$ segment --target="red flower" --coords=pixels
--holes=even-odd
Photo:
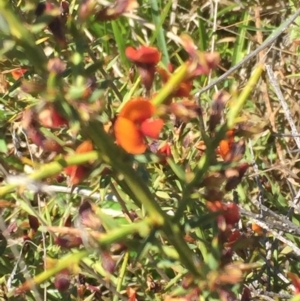
[[[161,130],[163,126],[163,120],[159,119],[151,119],[155,112],[155,106],[150,102],[146,99],[142,98],[132,99],[133,100],[128,101],[122,109],[114,125],[114,129],[117,143],[129,153],[134,154],[139,154],[144,153],[147,147],[147,144],[144,137],[149,137],[153,139],[157,139]]]
[[[167,159],[168,157],[172,157],[171,146],[172,145],[168,142],[163,142],[163,143],[159,145],[156,151],[156,154],[159,155],[160,159],[159,163],[165,165],[167,163]]]
[[[234,142],[234,137],[235,131],[233,130],[228,130],[226,134],[226,139],[220,141],[218,150],[217,151],[226,162],[226,159],[230,153],[232,146]]]
[[[155,65],[160,61],[161,55],[157,48],[155,47],[145,46],[143,45],[138,48],[128,47],[126,48],[125,53],[128,59],[137,64],[153,64]]]
[[[170,157],[172,156],[170,143],[166,142],[162,144],[158,149],[157,153],[160,154],[164,155],[166,157]]]
[[[140,74],[141,78],[141,80],[147,90],[150,90],[151,87],[154,79],[155,69],[155,67],[160,60],[161,56],[161,55],[157,48],[148,46],[140,46],[139,48],[127,47],[125,51],[125,53],[126,57],[136,65]]]
[[[207,208],[212,212],[218,212],[224,219],[227,225],[231,225],[232,226],[239,221],[240,217],[239,210],[238,206],[234,203],[226,203],[228,204],[219,201],[215,201],[213,202],[207,201],[206,204]]]
[[[69,176],[69,182],[73,185],[75,185],[79,183],[84,179],[86,175],[89,170],[89,168],[83,165],[71,165],[73,166],[69,166],[64,169],[65,173]],[[88,152],[93,150],[93,146],[91,141],[85,141],[77,147],[76,152],[78,154],[80,154]]]
[[[28,70],[24,68],[21,68],[17,69],[11,72],[12,76],[15,80],[17,80],[24,75],[27,71]]]

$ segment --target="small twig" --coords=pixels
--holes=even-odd
[[[275,298],[279,298],[279,300],[286,299],[291,299],[292,297],[292,295],[284,293],[277,293],[265,291],[264,291],[259,294],[261,294]]]
[[[274,132],[272,132],[272,136],[279,137],[300,137],[300,134],[295,134],[297,135],[293,134],[286,134]]]
[[[213,13],[213,28],[212,30],[213,32],[211,44],[211,53],[213,53],[215,49],[216,37],[215,33],[217,29],[217,25],[218,9],[218,1],[215,1],[213,6],[213,4],[212,3]],[[212,71],[210,71],[208,78],[208,82],[210,82],[211,81]],[[216,90],[217,92],[217,88],[216,86]]]
[[[300,148],[300,141],[299,134],[297,130],[296,126],[292,118],[291,113],[282,93],[279,86],[274,74],[274,73],[270,65],[266,65],[266,69],[269,77],[270,82],[273,87],[274,91],[276,94],[280,102],[284,112],[286,118],[291,128],[291,132],[294,136],[295,143],[296,143],[298,148]]]
[[[239,206],[240,211],[241,215],[245,216],[252,219],[253,220],[258,220],[266,225],[262,228],[264,228],[268,227],[268,229],[271,228],[279,230],[284,232],[287,233],[295,235],[300,235],[300,231],[299,227],[295,225],[288,219],[284,216],[279,215],[275,213],[263,205],[262,208],[263,211],[264,209],[265,213],[264,215],[258,214],[253,213]]]
[[[282,242],[291,248],[296,255],[300,258],[300,249],[293,243],[284,237],[279,233],[270,228],[267,224],[261,221],[262,220],[253,219],[254,221],[257,225],[271,233],[274,237],[275,238]]]

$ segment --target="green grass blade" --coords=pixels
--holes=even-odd
[[[242,22],[242,26],[239,28],[237,38],[234,45],[235,45],[234,48],[232,58],[232,66],[236,65],[239,61],[241,61],[244,56],[243,54],[245,46],[246,46],[247,38],[246,36],[247,32],[246,26],[248,25],[251,17],[248,11],[247,10],[243,13]]]
[[[163,22],[164,18],[163,13],[161,15],[160,10],[160,8],[157,0],[151,0],[150,3],[152,16],[152,20],[156,28],[156,32],[154,32],[154,36],[156,37],[157,35],[157,41],[158,47],[162,53],[162,61],[165,66],[167,66],[170,60],[169,61],[169,56],[165,37],[164,30],[162,27]],[[172,1],[169,0],[169,1],[165,9],[165,12],[169,11],[171,7]]]

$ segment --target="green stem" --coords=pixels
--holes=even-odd
[[[77,154],[65,159],[62,158],[54,162],[44,165],[39,169],[28,176],[28,180],[27,184],[32,181],[38,181],[55,175],[62,171],[66,167],[72,165],[78,165],[86,163],[90,161],[98,160],[99,156],[98,152],[93,151],[87,153],[81,154]],[[19,181],[16,181],[16,183],[8,184],[6,186],[0,187],[0,196],[4,196],[4,195],[13,191],[17,188],[21,186]],[[26,177],[24,180],[24,185],[26,185]]]
[[[162,88],[158,94],[152,99],[152,103],[156,106],[157,106],[163,103],[167,98],[169,96],[177,89],[179,85],[185,78],[188,73],[188,64],[186,63],[182,65],[181,65],[168,81]]]
[[[126,252],[125,254],[121,268],[119,272],[119,276],[118,278],[116,290],[119,292],[121,291],[122,286],[124,279],[127,267],[127,266],[129,259],[129,252]],[[117,295],[115,295],[113,299],[113,301],[118,301],[119,299]]]
[[[233,104],[229,112],[228,113],[227,120],[228,128],[232,128],[234,125],[236,121],[235,120],[247,99],[254,89],[262,73],[263,69],[264,68],[262,64],[258,64],[246,85],[240,94],[237,99]]]

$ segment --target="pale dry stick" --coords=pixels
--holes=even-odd
[[[296,236],[300,236],[300,231],[299,227],[291,222],[290,220],[283,216],[277,214],[272,211],[266,207],[262,205],[264,212],[265,210],[266,214],[264,217],[262,214],[256,214],[243,208],[243,207],[239,205],[239,210],[241,215],[249,218],[253,220],[255,220],[253,219],[259,220],[267,225],[268,223],[268,227],[279,231],[283,231],[284,233],[291,234]]]
[[[262,295],[268,296],[273,298],[277,298],[276,299],[272,299],[272,301],[279,300],[288,299],[290,300],[293,296],[291,294],[283,293],[277,293],[266,291],[262,291],[257,295],[258,297]],[[255,297],[254,295],[253,297]]]
[[[45,192],[52,193],[61,193],[72,194],[70,193],[77,194],[83,196],[89,197],[95,199],[99,199],[101,198],[101,194],[97,192],[94,192],[90,189],[88,189],[77,187],[72,188],[70,187],[55,185],[49,185],[45,188]]]
[[[291,128],[291,133],[296,136],[294,136],[295,143],[296,143],[298,148],[300,148],[300,138],[298,137],[297,137],[299,134],[297,130],[296,126],[292,118],[291,113],[282,93],[279,86],[274,74],[274,73],[270,65],[266,65],[266,68],[269,79],[272,86],[276,95],[280,102],[284,112],[286,118]]]
[[[299,8],[269,36],[262,44],[238,63],[223,74],[215,80],[205,87],[201,89],[194,96],[198,97],[203,93],[209,90],[214,86],[226,79],[226,78],[237,70],[241,67],[247,62],[258,54],[263,50],[273,44],[277,39],[294,21],[300,14],[300,8]]]
[[[175,24],[177,14],[176,13],[177,8],[178,4],[178,0],[173,0],[172,3],[172,7],[170,15],[170,21],[171,31],[175,34],[177,34],[178,30],[178,28]]]
[[[269,227],[266,223],[259,219],[253,218],[251,218],[257,225],[269,232],[278,240],[282,242],[288,246],[291,247],[292,251],[300,258],[300,249],[293,243],[289,240],[284,237],[279,233]]]
[[[257,299],[256,299],[251,296],[251,300],[253,298],[253,301],[254,300],[269,301],[275,301],[278,299],[275,299],[272,297],[267,296],[262,294],[263,293],[260,293],[256,295]]]
[[[299,135],[287,134],[286,134],[274,132],[271,134],[276,137],[300,137],[300,133]]]
[[[135,25],[135,23],[133,19],[129,19],[128,21],[129,25],[131,28],[131,36],[133,41],[137,41],[137,37],[134,29]]]
[[[215,2],[214,5],[212,3],[213,13],[213,33],[214,33],[216,32],[217,28],[217,24],[218,6],[219,0],[215,0],[212,2]],[[213,53],[215,49],[216,36],[213,34],[212,38],[211,47],[211,53]],[[208,76],[208,83],[210,83],[212,74],[212,72],[211,70]],[[217,93],[218,89],[217,86],[215,86],[215,90]]]

